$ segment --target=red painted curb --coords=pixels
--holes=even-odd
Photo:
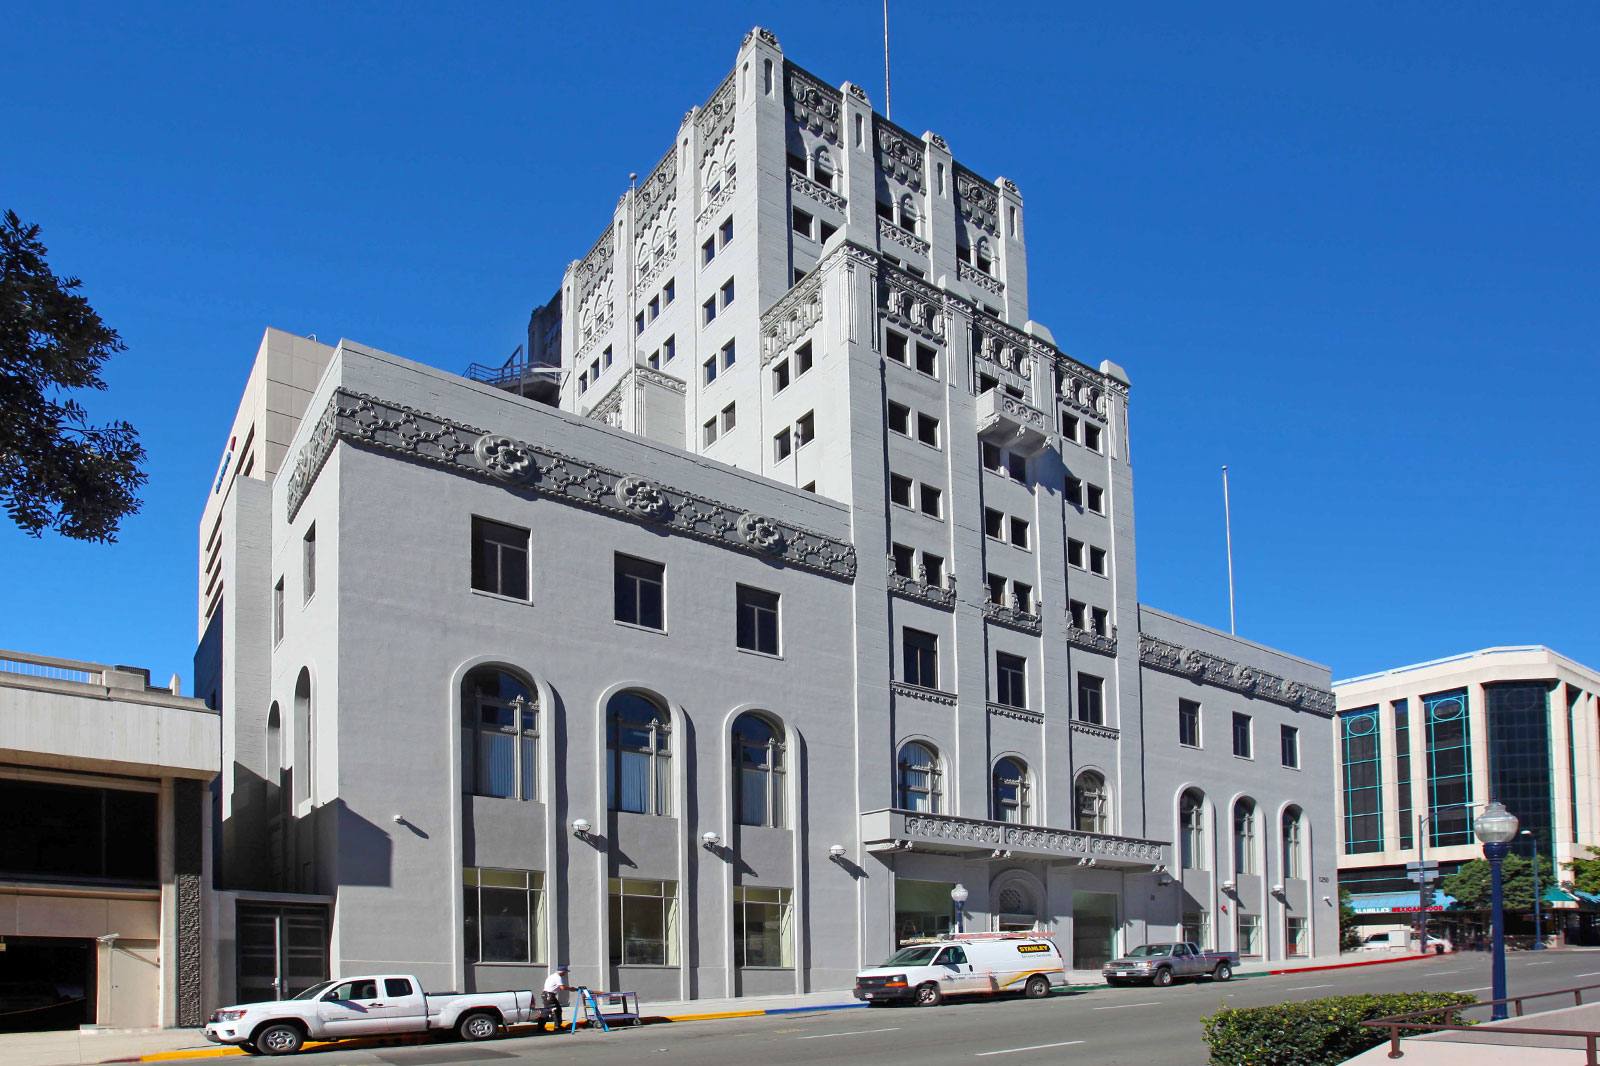
[[[1367,961],[1333,964],[1329,965],[1293,968],[1266,971],[1267,975],[1280,975],[1379,965],[1427,959],[1436,959],[1445,957],[1437,955],[1420,955],[1394,958],[1387,958]],[[1240,976],[1249,976],[1242,973]]]

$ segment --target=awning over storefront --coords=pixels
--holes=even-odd
[[[862,834],[868,851],[880,854],[912,851],[966,857],[1019,858],[1069,861],[1080,866],[1098,866],[1166,873],[1171,867],[1171,847],[1166,842],[891,809],[862,813]]]
[[[1351,894],[1351,906],[1357,914],[1415,913],[1421,910],[1421,895],[1419,891],[1392,893],[1373,893]],[[1430,913],[1444,910],[1456,902],[1451,896],[1436,892],[1432,904],[1428,909]]]

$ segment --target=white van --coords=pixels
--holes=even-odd
[[[915,942],[899,949],[881,965],[859,972],[853,995],[873,1006],[908,1001],[920,1006],[938,1005],[946,997],[1019,991],[1030,998],[1043,998],[1067,983],[1061,953],[1050,939],[1023,933],[954,934]]]

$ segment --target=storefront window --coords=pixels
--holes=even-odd
[[[919,937],[935,936],[952,931],[954,922],[954,905],[949,895],[955,883],[911,880],[898,877],[895,887],[895,904],[896,908],[895,931],[898,944]]]
[[[611,878],[610,883],[610,960],[613,964],[632,965],[678,965],[677,941],[678,905],[676,882],[618,878]]]
[[[467,867],[463,869],[464,889],[464,948],[467,961],[490,963],[535,963],[544,961],[542,930],[543,900],[543,872],[488,869]]]
[[[789,968],[793,966],[793,912],[790,889],[740,886],[734,888],[734,922],[736,965],[743,967]]]

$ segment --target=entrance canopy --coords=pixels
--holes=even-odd
[[[1072,862],[1077,865],[1146,870],[1171,867],[1170,843],[1085,832],[892,809],[863,812],[862,833],[869,853],[914,852],[968,857],[1015,858]]]
[[[1350,901],[1353,910],[1358,914],[1415,913],[1421,910],[1421,891],[1410,892],[1352,894]],[[1456,902],[1454,898],[1436,891],[1433,904],[1427,909],[1430,913],[1444,910]]]

